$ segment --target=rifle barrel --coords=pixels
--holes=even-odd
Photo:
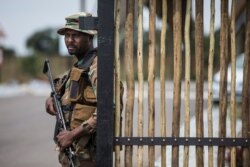
[[[63,129],[66,130],[68,130],[67,129],[64,118],[62,108],[62,104],[61,104],[59,96],[56,91],[55,88],[53,80],[50,66],[49,61],[47,58],[44,63],[43,73],[46,74],[49,80],[51,87],[52,91],[51,94],[53,98],[55,105],[55,109],[56,107],[57,114],[56,116],[62,126]],[[75,167],[73,160],[73,156],[74,154],[70,145],[69,147],[65,149],[65,151],[69,161],[71,167]]]

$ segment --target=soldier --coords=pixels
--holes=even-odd
[[[97,34],[97,30],[83,30],[79,28],[79,17],[81,16],[86,17],[92,15],[84,12],[80,12],[72,15],[66,18],[66,25],[58,30],[58,34],[64,35],[65,44],[70,55],[74,55],[78,60],[70,70],[68,74],[61,78],[54,80],[56,90],[60,95],[65,120],[68,130],[60,131],[56,137],[58,146],[60,148],[59,161],[63,167],[68,167],[69,163],[67,158],[63,151],[63,150],[69,146],[73,146],[75,166],[88,167],[95,166],[95,158],[96,144],[95,146],[97,112],[96,111],[96,107],[97,103],[96,98],[97,72],[97,50],[93,48],[93,37]],[[49,97],[46,100],[45,105],[47,113],[53,115],[57,115],[54,107],[53,98]]]

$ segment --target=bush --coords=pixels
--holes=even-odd
[[[41,73],[42,70],[43,60],[41,56],[36,56],[32,55],[34,56],[25,57],[21,59],[20,64],[20,68],[23,74],[25,74],[29,77],[33,77],[36,76]]]
[[[52,74],[54,74],[54,77],[63,73],[69,69],[72,65],[75,60],[73,56],[63,57],[58,55],[48,56],[36,54],[36,55],[29,56],[25,57],[14,57],[6,59],[4,59],[4,62],[0,69],[0,83],[2,82],[6,83],[7,82],[17,81],[17,82],[21,83],[29,81],[33,79],[38,79],[47,80],[47,77],[42,73],[43,69],[44,61],[47,57],[50,60],[52,69]]]

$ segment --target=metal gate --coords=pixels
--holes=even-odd
[[[97,158],[97,167],[124,166],[128,167],[137,166],[141,167],[148,166],[182,166],[190,166],[192,160],[197,167],[204,166],[239,166],[237,165],[248,166],[249,162],[249,147],[250,143],[249,134],[249,122],[250,46],[250,1],[221,0],[220,11],[221,24],[219,36],[216,40],[214,27],[215,13],[215,1],[211,0],[210,5],[205,7],[210,9],[210,24],[208,57],[206,58],[204,53],[204,0],[195,0],[195,11],[192,7],[192,1],[170,0],[114,0],[100,0],[98,4],[98,90]],[[240,105],[241,113],[240,122],[243,127],[239,129],[241,135],[237,137],[236,114],[235,85],[235,62],[238,45],[244,45],[244,66],[242,96]],[[214,125],[215,108],[213,104],[213,82],[214,64],[219,60],[220,80],[218,115],[218,124]],[[244,23],[243,41],[237,41],[235,27],[240,27],[234,22],[240,17],[236,16],[236,4],[244,3],[241,13],[245,14]],[[148,33],[145,37],[143,22],[143,6],[148,6],[149,12]],[[120,83],[122,79],[125,86],[124,107],[122,113],[120,103]],[[230,96],[227,95],[228,66],[231,62],[231,89]],[[160,41],[157,37],[156,20],[158,14],[162,19],[160,34]],[[165,47],[166,41],[171,41],[171,36],[166,32],[172,28],[172,51]],[[125,26],[121,26],[123,21],[122,12],[126,5]],[[215,57],[215,44],[219,45],[219,57]],[[170,95],[171,106],[166,101],[166,96]],[[214,127],[218,127],[218,133],[214,136]],[[194,18],[190,17],[193,9],[195,14]],[[228,16],[229,3],[231,2],[230,14]],[[166,75],[166,71],[171,74],[172,78]],[[229,127],[225,124],[229,118]],[[115,101],[115,115],[113,111]],[[193,31],[189,29],[194,25]],[[144,51],[146,46],[149,51]],[[192,106],[192,94],[193,96],[193,109]],[[195,134],[190,133],[195,129]],[[172,154],[167,154],[169,149]],[[123,38],[124,44],[120,44]],[[226,131],[231,132],[227,136]],[[242,158],[241,162],[236,158]],[[167,80],[166,76],[172,79]],[[194,77],[191,76],[193,70]],[[189,37],[193,34],[194,38]]]

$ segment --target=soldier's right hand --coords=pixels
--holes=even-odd
[[[56,115],[56,111],[54,107],[53,97],[52,99],[52,97],[48,97],[46,100],[45,104],[46,110],[47,113],[51,115]]]

